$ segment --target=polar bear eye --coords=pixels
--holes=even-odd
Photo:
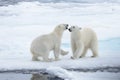
[[[72,27],[75,28],[75,26]]]

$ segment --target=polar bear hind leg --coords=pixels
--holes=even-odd
[[[93,57],[97,57],[98,55],[98,46],[96,40],[94,43],[94,40],[91,46],[91,50],[93,54],[92,58]]]
[[[95,48],[91,48],[93,55],[92,57],[97,57],[98,56],[98,52]]]
[[[71,41],[71,44],[73,56],[71,56],[71,59],[74,59],[76,55],[75,53],[77,49],[77,47],[74,41]]]

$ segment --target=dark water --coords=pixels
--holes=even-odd
[[[120,3],[120,0],[0,0],[0,6],[4,6],[17,4],[19,2],[30,2],[37,1],[41,3],[59,3],[63,2],[74,3],[105,3],[103,2],[112,3]]]
[[[32,74],[28,74],[18,73],[0,73],[0,80],[65,80],[63,79],[53,75],[45,74],[41,74],[37,73],[35,74],[36,73]]]

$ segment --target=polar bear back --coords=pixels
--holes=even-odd
[[[96,40],[97,41],[96,33],[90,28],[82,28],[84,29],[80,30],[80,37],[83,42],[85,46],[90,47],[91,46],[94,41],[94,44]]]
[[[37,53],[40,54],[40,53],[37,52],[41,52],[42,50],[44,52],[50,50],[54,48],[55,38],[54,38],[55,36],[53,34],[49,34],[49,35],[42,35],[42,36],[37,37],[35,40],[33,40],[33,42],[32,41],[31,48],[32,50],[31,51],[36,51],[34,53]],[[46,44],[49,43],[50,45]],[[46,43],[46,42],[48,42]],[[51,35],[51,36],[50,36]],[[47,50],[46,49],[47,49]]]

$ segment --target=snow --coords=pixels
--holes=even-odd
[[[120,5],[117,3],[83,3],[85,4],[79,3],[49,3],[29,2],[22,2],[15,5],[4,6],[0,6],[0,65],[0,71],[12,70],[31,69],[45,69],[49,72],[64,77],[62,78],[70,79],[79,80],[79,78],[83,80],[90,80],[86,78],[88,78],[92,76],[96,78],[90,78],[93,80],[100,80],[95,77],[96,74],[102,76],[106,75],[116,77],[120,73],[111,73],[107,72],[103,75],[101,72],[93,73],[94,74],[85,73],[71,72],[64,69],[88,69],[104,67],[120,67],[120,49],[119,51],[120,45],[120,22],[119,24],[120,18]],[[77,25],[81,27],[90,27],[96,31],[99,41],[99,57],[95,58],[93,58],[89,57],[93,54],[89,51],[88,50],[87,57],[75,60],[69,58],[73,55],[72,54],[70,46],[70,33],[66,30],[63,36],[61,48],[67,51],[69,51],[69,54],[65,56],[60,56],[61,60],[60,61],[46,62],[35,61],[35,62],[31,61],[30,45],[33,39],[40,35],[45,34],[46,34],[52,31],[56,25],[60,24],[61,23],[67,23],[71,25]],[[106,77],[103,79],[108,80],[106,79],[111,80],[113,79],[110,77],[106,78]],[[53,53],[52,51],[50,57],[54,58]],[[115,78],[115,80],[116,80],[120,79],[119,77]],[[70,75],[75,75],[75,77],[74,77]]]
[[[51,74],[57,75],[57,76],[62,78],[66,80],[71,80],[73,75],[74,74],[72,74],[68,71],[59,67],[49,67],[51,68],[47,68],[46,71]]]
[[[29,60],[27,57],[18,58],[18,57],[15,58],[8,58],[0,60],[0,62],[2,65],[0,66],[0,70],[2,71],[6,70],[4,71],[8,70],[12,70],[17,69],[15,70],[26,69],[45,69],[52,66],[53,67],[60,67],[68,69],[72,69],[70,68],[77,69],[75,68],[80,69],[85,69],[104,67],[118,67],[120,66],[119,61],[119,56],[117,59],[116,57],[112,59],[110,58],[111,59],[107,58],[106,60],[104,56],[104,58],[100,58],[96,59],[98,58],[90,59],[92,58],[87,58],[76,60],[72,60],[68,58],[66,60],[66,58],[59,61],[49,62],[32,62],[29,56]]]

